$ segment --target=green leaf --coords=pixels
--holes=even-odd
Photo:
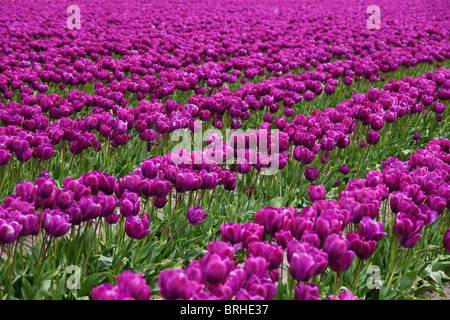
[[[49,289],[51,284],[51,280],[44,280],[36,295],[36,299],[39,300],[43,298],[48,296],[49,294]]]
[[[269,206],[271,206],[275,208],[281,208],[283,203],[283,197],[275,197],[277,198],[272,198],[269,203]]]
[[[100,273],[96,273],[89,276],[82,284],[79,292],[79,296],[83,296],[87,294],[92,288],[100,284],[110,273],[106,272],[102,272]]]
[[[202,255],[207,251],[202,248],[194,248],[190,250],[184,255],[184,258],[189,261],[193,261],[194,260],[198,257]]]
[[[24,277],[22,279],[22,286],[21,290],[22,294],[22,298],[25,300],[31,300],[33,299],[32,292],[33,290],[28,280]]]
[[[404,275],[402,276],[400,280],[400,284],[398,289],[401,291],[403,291],[413,286],[417,277],[418,270],[416,269],[415,269],[408,272]]]

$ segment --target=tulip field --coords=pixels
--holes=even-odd
[[[447,1],[377,1],[229,0],[150,0],[124,1],[0,0],[0,300],[405,300],[430,299],[430,294],[447,300],[450,272],[450,9]]]

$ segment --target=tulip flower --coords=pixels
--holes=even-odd
[[[121,274],[117,275],[117,282],[120,292],[128,294],[136,300],[149,300],[151,293],[151,288],[147,285],[145,280],[142,276],[142,273],[135,274],[132,272],[127,270]]]
[[[202,207],[200,206],[195,206],[197,207],[191,206],[191,208],[187,211],[186,216],[190,224],[191,223],[193,225],[198,225],[203,223],[208,214],[207,213],[202,211]]]
[[[138,217],[134,216],[128,216],[125,225],[125,231],[128,236],[133,239],[140,240],[146,237],[151,231],[149,228],[149,223],[147,220],[143,220]]]
[[[320,298],[320,292],[318,286],[313,283],[307,283],[299,282],[295,287],[295,300],[319,300]]]

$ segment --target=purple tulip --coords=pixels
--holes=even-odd
[[[94,219],[100,217],[102,211],[102,207],[100,203],[99,198],[98,196],[88,196],[81,198],[81,199],[78,203],[85,220]]]
[[[56,189],[55,198],[55,202],[58,208],[62,210],[68,209],[72,204],[74,199],[74,194],[71,190],[63,191],[65,190]]]
[[[42,224],[45,231],[50,235],[54,237],[59,237],[63,236],[68,232],[72,225],[69,222],[70,216],[57,210],[51,210],[46,209],[42,214]]]
[[[355,254],[353,251],[349,250],[350,251],[347,251],[342,255],[340,259],[334,261],[330,261],[329,265],[332,271],[339,272],[347,271],[350,267],[354,258]]]
[[[232,244],[236,244],[240,242],[241,242],[241,227],[239,224],[235,223],[225,223],[220,226],[220,231],[223,241],[227,241],[231,243]]]
[[[310,182],[314,182],[319,176],[319,172],[317,168],[313,167],[307,167],[304,173],[305,178]]]
[[[270,244],[266,242],[255,241],[250,243],[247,250],[250,255],[262,257],[269,263],[270,270],[278,268],[282,261],[284,256],[284,252],[282,247],[274,244]]]
[[[283,224],[284,216],[278,209],[271,207],[266,207],[268,208],[258,210],[254,217],[254,222],[263,226],[264,226],[264,234],[274,234],[280,230]]]
[[[125,231],[128,236],[133,239],[140,240],[146,237],[151,231],[149,228],[149,223],[147,220],[143,220],[136,216],[128,216],[125,225]]]
[[[384,226],[383,222],[378,222],[367,216],[363,217],[359,224],[359,231],[362,236],[367,240],[374,240],[378,242],[379,241],[387,235],[387,233],[383,232]]]
[[[187,212],[186,216],[190,224],[194,225],[198,225],[203,223],[208,214],[207,213],[202,211],[202,207],[200,206],[195,206],[197,207],[192,206],[191,207]]]
[[[92,289],[92,299],[95,300],[134,300],[128,293],[124,293],[120,292],[120,290],[118,286],[113,286],[112,284],[106,283],[107,284],[102,284]]]
[[[16,221],[9,219],[0,219],[0,243],[4,244],[8,244],[12,243],[18,238],[20,233],[22,229],[22,225]]]
[[[223,258],[227,258],[231,260],[233,260],[233,258],[235,254],[235,250],[230,244],[230,243],[217,240],[218,241],[211,242],[207,244],[207,248],[209,253],[214,254],[218,254]]]
[[[339,172],[345,175],[346,175],[350,172],[350,168],[347,165],[343,164],[342,164],[339,169]]]
[[[117,283],[120,291],[128,294],[136,300],[149,300],[151,293],[151,289],[146,283],[145,279],[143,278],[141,273],[135,274],[132,272],[127,270],[122,273],[117,275]]]
[[[282,248],[286,249],[288,244],[293,238],[292,233],[288,230],[281,230],[276,233],[275,234],[276,243],[281,246],[282,246]]]
[[[445,250],[449,253],[450,253],[450,227],[445,233],[443,239],[443,246]]]
[[[6,150],[0,149],[0,166],[4,166],[5,165],[9,162],[12,155],[11,154],[8,150]]]
[[[349,243],[349,249],[355,252],[356,256],[361,259],[367,259],[371,257],[377,248],[377,242],[373,240],[366,240],[362,235],[357,232],[351,232],[347,234],[347,238]]]
[[[308,149],[304,147],[297,146],[294,150],[293,153],[294,159],[302,163],[307,165],[311,163],[314,159],[315,158],[315,154],[311,151]]]
[[[313,283],[307,283],[299,282],[295,287],[295,300],[319,300],[320,298],[320,294],[319,287]]]
[[[218,254],[207,254],[202,259],[204,267],[203,270],[203,279],[207,282],[213,284],[218,284],[223,282],[228,275],[230,271],[232,266],[231,261],[227,258],[223,258]]]
[[[138,215],[139,214],[140,208],[140,202],[138,194],[133,192],[128,192],[126,189],[125,191],[122,195],[119,201],[119,206],[121,215],[125,217],[134,216]]]
[[[327,238],[324,244],[324,250],[328,255],[329,261],[334,261],[339,260],[342,256],[348,249],[349,245],[347,240],[342,238],[337,234],[332,234],[327,237]]]
[[[402,213],[398,213],[395,218],[395,222],[393,226],[393,231],[399,238],[400,242],[404,247],[409,248],[413,248],[421,237],[420,233],[425,223],[421,220],[416,219],[413,215]]]
[[[369,143],[371,145],[376,145],[380,138],[380,136],[379,132],[371,130],[371,131],[368,132],[367,137],[367,143]]]
[[[316,185],[311,185],[307,190],[309,197],[311,202],[313,202],[326,199],[325,198],[326,190],[324,186],[322,185],[314,186]]]

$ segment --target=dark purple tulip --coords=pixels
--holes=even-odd
[[[308,149],[304,147],[297,146],[294,150],[293,153],[294,159],[302,163],[307,165],[311,163],[314,159],[315,155],[313,152]]]
[[[292,236],[298,240],[300,240],[301,237],[305,230],[312,230],[314,226],[314,223],[309,219],[302,216],[295,216],[292,220],[291,219],[292,223],[290,230],[292,234]]]
[[[136,193],[125,191],[119,201],[119,206],[121,215],[125,217],[134,216],[138,215],[139,214],[140,208],[140,200],[138,200],[139,197],[137,193]]]
[[[247,248],[249,244],[253,241],[261,241],[265,229],[262,225],[255,223],[244,223],[241,227],[241,237],[244,248]]]
[[[151,288],[146,284],[146,280],[143,278],[141,273],[135,274],[132,272],[127,270],[122,273],[117,275],[117,283],[120,291],[128,294],[132,297],[137,300],[149,300],[151,293]]]
[[[342,238],[337,234],[332,234],[327,237],[327,238],[324,244],[324,250],[328,255],[329,261],[334,261],[339,260],[342,256],[348,249],[349,244],[347,240]]]
[[[49,143],[44,143],[42,144],[36,148],[33,149],[33,152],[36,156],[38,158],[41,160],[45,161],[49,159],[54,153],[55,151],[53,145]]]
[[[414,247],[421,237],[420,232],[424,226],[424,222],[415,218],[415,216],[407,214],[401,212],[401,213],[397,214],[395,218],[395,222],[393,226],[393,231],[399,238],[400,242],[404,247],[409,248]]]
[[[11,154],[8,150],[6,150],[0,149],[0,166],[2,166],[6,165],[9,161],[12,155]]]
[[[429,195],[427,198],[426,203],[430,208],[430,209],[435,211],[439,214],[442,214],[444,211],[446,207],[446,200],[436,195]]]
[[[207,172],[207,171],[203,169],[200,171],[202,179],[202,183],[201,188],[204,189],[211,190],[215,188],[217,186],[218,182],[218,177],[217,173],[213,172]]]
[[[96,174],[92,172],[87,173],[83,174],[82,178],[83,184],[87,187],[91,187],[92,191],[97,191],[100,187],[99,175]]]
[[[25,140],[17,139],[13,141],[11,145],[11,150],[15,152],[16,154],[17,155],[26,152],[26,150],[29,150],[29,143]]]
[[[155,193],[155,196],[159,198],[165,198],[168,194],[170,191],[172,187],[172,184],[167,180],[162,180],[160,179],[155,181],[154,189]]]
[[[311,202],[313,202],[326,199],[325,198],[326,190],[324,186],[322,185],[314,186],[316,185],[311,185],[307,190],[309,197]]]
[[[27,149],[23,152],[18,154],[16,154],[17,159],[21,162],[27,162],[32,158],[33,152],[31,149]]]
[[[306,282],[313,277],[318,267],[315,263],[313,255],[306,253],[299,252],[293,254],[290,259],[290,263],[289,270],[290,274],[295,280],[300,281]]]
[[[88,196],[81,198],[81,199],[78,203],[85,219],[85,220],[94,219],[100,217],[102,211],[102,207],[100,203],[99,204],[99,200],[98,196]]]
[[[198,225],[203,223],[208,214],[207,213],[202,211],[202,207],[200,206],[195,206],[197,207],[192,206],[191,207],[187,212],[186,216],[190,224],[194,225]]]
[[[305,101],[309,102],[313,100],[314,100],[315,94],[312,92],[308,90],[304,93],[304,97]]]
[[[22,213],[18,211],[14,211],[9,214],[9,218],[19,223],[22,227],[18,236],[25,237],[29,235],[34,234],[36,227],[39,227],[39,218],[38,214],[22,214]]]
[[[207,248],[209,253],[212,254],[218,254],[223,258],[227,258],[231,260],[233,259],[235,253],[235,249],[230,245],[230,243],[217,240],[218,241],[211,242],[207,244]]]
[[[278,268],[282,261],[283,260],[284,252],[282,247],[274,244],[270,244],[266,242],[255,241],[249,244],[248,248],[248,252],[250,255],[263,257],[269,264],[270,270]]]
[[[247,274],[243,267],[236,267],[231,270],[223,284],[229,286],[232,290],[232,294],[235,295],[239,289],[243,287],[247,280]]]
[[[203,270],[203,279],[207,282],[211,284],[218,284],[223,282],[228,275],[230,271],[232,266],[231,262],[229,258],[223,258],[218,254],[208,254],[210,255],[205,255],[202,259],[204,267]]]
[[[48,198],[52,195],[55,188],[55,184],[53,180],[49,179],[39,179],[37,182],[37,192],[36,194],[40,197],[44,199]]]
[[[274,298],[276,294],[277,290],[276,282],[275,284],[272,279],[266,276],[257,276],[256,274],[252,274],[245,285],[245,290],[247,290],[248,294],[253,297],[258,296],[262,297],[265,300],[270,300]]]
[[[320,248],[321,246],[321,242],[322,242],[318,235],[314,231],[306,230],[304,231],[302,235],[300,240],[303,242],[307,243],[311,246],[316,248]]]
[[[188,278],[183,270],[166,269],[159,274],[158,284],[160,291],[164,299],[169,300],[174,300],[182,298]]]
[[[258,294],[253,294],[249,292],[245,289],[240,289],[236,294],[235,300],[263,300],[265,299],[260,295]]]
[[[118,221],[120,217],[120,216],[121,215],[117,214],[114,213],[110,215],[106,217],[105,216],[105,221],[109,224],[116,224]]]
[[[34,202],[36,197],[37,187],[30,181],[21,181],[15,188],[15,194],[20,197],[24,201],[29,202],[27,203],[32,203]]]
[[[313,283],[306,283],[300,282],[296,285],[295,290],[295,300],[319,300],[320,298],[320,294],[319,287]]]
[[[276,233],[275,234],[276,243],[286,249],[288,244],[293,238],[292,233],[288,230],[281,230]]]
[[[260,256],[248,256],[244,264],[244,269],[247,273],[247,277],[249,278],[250,276],[254,274],[259,277],[264,275],[268,270],[269,268],[269,264],[265,258]],[[251,245],[255,243],[254,241]]]
[[[445,233],[443,239],[443,246],[445,250],[449,253],[450,253],[450,227]]]
[[[284,215],[277,209],[272,207],[266,207],[268,208],[258,210],[254,217],[254,222],[263,226],[264,226],[264,234],[274,234],[280,230],[283,224],[284,219]]]
[[[155,197],[154,200],[154,204],[155,208],[159,208],[159,209],[164,207],[167,204],[168,200],[167,198],[161,198]]]
[[[92,291],[92,299],[95,300],[135,300],[127,293],[120,292],[120,290],[118,286],[113,286],[113,285],[109,283],[105,283],[93,288]]]
[[[145,179],[141,181],[139,185],[139,192],[141,195],[142,196],[147,197],[151,197],[155,196],[155,179]]]
[[[371,130],[371,131],[368,132],[367,137],[367,143],[371,144],[369,145],[376,145],[380,138],[380,134],[376,131]]]
[[[383,222],[378,222],[367,216],[363,217],[359,224],[359,231],[362,236],[367,240],[374,240],[378,242],[379,241],[387,235],[387,233],[383,232],[384,226]]]
[[[314,182],[319,176],[319,172],[317,168],[313,167],[310,167],[306,168],[304,175],[306,179],[310,182]]]
[[[240,242],[241,242],[241,227],[239,224],[235,223],[225,223],[220,226],[220,231],[223,241],[227,241],[231,243],[232,244],[236,244]]]
[[[435,102],[433,105],[433,111],[437,114],[443,114],[446,108],[447,107],[443,104],[439,102]]]
[[[345,175],[346,175],[350,172],[350,168],[347,165],[343,164],[342,164],[339,169],[339,172]]]
[[[0,219],[0,243],[4,244],[8,244],[12,243],[18,238],[20,233],[22,229],[22,225],[16,221],[9,219]]]
[[[343,224],[341,220],[339,220],[339,216],[334,212],[325,212],[320,215],[317,219],[315,223],[314,228],[319,238],[323,241],[331,234],[340,232]]]
[[[58,208],[62,210],[68,209],[72,204],[74,199],[74,195],[72,191],[71,190],[63,191],[65,190],[56,189],[55,198],[55,202]]]
[[[339,260],[331,261],[330,261],[329,265],[332,271],[339,272],[347,271],[350,267],[354,258],[355,254],[353,251],[349,250],[344,253]]]
[[[87,221],[86,220],[80,207],[78,204],[75,204],[73,205],[65,211],[69,216],[69,223],[71,223],[73,225],[80,225],[83,221]]]
[[[346,235],[349,243],[349,249],[355,252],[356,256],[361,259],[367,259],[371,257],[375,251],[377,247],[377,242],[373,240],[366,240],[362,235],[357,232],[351,232]]]
[[[125,231],[128,236],[133,239],[140,240],[146,237],[151,231],[149,228],[149,222],[145,220],[140,219],[139,217],[133,216],[128,216],[125,225]]]
[[[116,207],[118,203],[117,198],[113,195],[106,195],[101,192],[98,195],[98,199],[101,206],[101,216],[103,217],[107,217],[113,214],[114,214]]]
[[[44,230],[50,235],[54,237],[60,237],[66,234],[69,230],[71,226],[69,222],[70,216],[57,210],[51,210],[46,209],[42,214],[42,221]]]

